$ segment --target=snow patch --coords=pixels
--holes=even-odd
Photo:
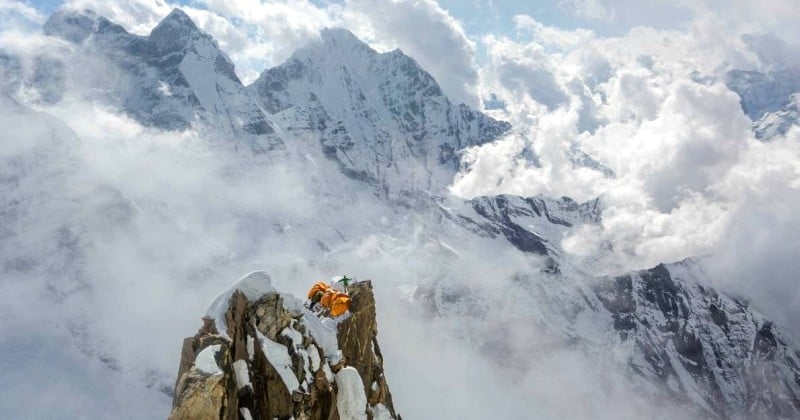
[[[387,408],[383,404],[379,403],[372,407],[373,416],[373,420],[393,420],[391,414]]]
[[[338,345],[337,327],[339,322],[346,318],[335,319],[327,318],[320,320],[313,312],[303,306],[304,315],[302,318],[302,323],[307,329],[314,340],[322,349],[329,363],[336,364],[341,361],[342,355]]]
[[[311,363],[311,367],[314,372],[318,371],[320,367],[321,361],[319,354],[316,348],[312,346],[310,346],[306,349],[308,354],[310,363]]]
[[[225,313],[227,312],[230,300],[235,291],[238,290],[244,294],[248,300],[253,301],[257,299],[266,293],[275,291],[271,283],[271,277],[265,271],[255,271],[244,276],[235,282],[227,289],[217,296],[212,302],[207,311],[205,316],[214,320],[217,331],[224,337],[230,339],[227,333],[227,325],[225,319]]]
[[[159,81],[159,85],[158,90],[163,96],[172,96],[172,93],[170,88],[168,84],[162,81]]]
[[[335,376],[335,380],[338,388],[337,401],[337,408],[341,420],[367,420],[366,411],[367,400],[359,373],[355,368],[349,366],[341,369]]]
[[[241,360],[236,360],[233,364],[234,371],[237,385],[237,389],[241,389],[248,386],[252,389],[253,388],[249,378],[250,377],[248,368],[246,360],[239,359]]]
[[[303,335],[293,328],[294,324],[294,320],[292,326],[283,329],[280,334],[282,336],[290,339],[295,352],[300,355],[303,362],[304,378],[313,378],[313,374],[309,368],[311,364],[309,355],[305,348],[302,347],[303,339]],[[307,392],[306,382],[304,379],[303,384],[303,390]]]
[[[217,375],[223,373],[216,361],[216,354],[221,350],[221,344],[206,346],[195,358],[195,367],[203,373],[210,375]]]
[[[328,382],[331,382],[335,380],[334,375],[328,364],[323,364],[322,367],[323,371]]]
[[[290,393],[298,390],[300,386],[299,382],[292,369],[292,363],[291,358],[286,347],[271,340],[256,330],[256,332],[263,351],[267,359],[279,374]]]
[[[240,409],[240,413],[243,419],[246,420],[253,420],[252,416],[248,408],[244,407],[243,407],[241,408]]]
[[[255,341],[253,337],[248,335],[247,337],[246,346],[249,357],[249,360],[254,360],[254,343]]]

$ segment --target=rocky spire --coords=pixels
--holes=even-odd
[[[383,362],[377,339],[376,307],[371,282],[359,282],[351,285],[352,304],[348,313],[336,319],[320,319],[292,296],[271,290],[258,296],[248,284],[249,280],[264,275],[256,273],[247,276],[232,288],[223,320],[204,318],[204,324],[195,336],[184,339],[171,419],[321,419],[400,419],[395,411],[383,369]]]

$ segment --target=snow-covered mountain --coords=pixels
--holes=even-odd
[[[800,68],[789,68],[765,73],[752,71],[734,70],[728,72],[725,79],[726,85],[740,96],[742,109],[754,123],[753,128],[755,134],[758,139],[767,140],[779,135],[785,134],[791,126],[799,123],[798,114],[798,102],[797,95],[800,91]]]
[[[789,334],[744,303],[720,294],[705,284],[707,276],[695,261],[688,260],[669,264],[605,280],[597,288],[598,298],[611,314],[622,345],[631,349],[630,369],[643,377],[658,378],[665,383],[668,391],[675,398],[700,407],[704,416],[717,416],[723,418],[795,418],[798,414],[800,355],[793,349]]]
[[[235,146],[251,148],[255,152],[266,152],[283,147],[262,110],[246,90],[235,73],[233,64],[211,36],[200,30],[182,10],[176,9],[166,17],[145,37],[130,34],[124,28],[89,10],[77,11],[68,10],[56,12],[44,25],[45,33],[77,44],[79,53],[110,61],[112,70],[92,74],[92,89],[89,95],[99,95],[126,112],[144,125],[170,130],[182,130],[192,127],[210,131],[212,136],[235,142]]]
[[[202,279],[218,275],[214,270],[262,262],[265,257],[289,255],[283,272],[290,278],[308,267],[337,268],[340,261],[402,259],[397,277],[412,279],[396,288],[411,291],[405,305],[425,308],[426,314],[451,326],[451,333],[498,365],[530,370],[538,357],[567,348],[591,356],[599,371],[621,376],[631,383],[631,398],[673,401],[692,415],[707,418],[796,418],[800,413],[800,358],[790,337],[749,305],[715,292],[699,261],[689,260],[613,277],[597,277],[592,256],[576,257],[565,252],[560,242],[574,229],[598,224],[604,215],[601,200],[578,203],[568,198],[497,196],[461,200],[446,191],[459,167],[459,150],[495,140],[510,129],[510,125],[448,100],[432,77],[399,50],[380,54],[343,29],[324,30],[319,40],[297,51],[284,64],[267,70],[249,87],[242,86],[227,55],[180,10],[175,10],[145,37],[128,34],[123,28],[89,11],[60,11],[48,20],[44,32],[70,42],[75,54],[111,70],[94,76],[90,90],[81,86],[82,69],[60,61],[58,77],[25,77],[12,55],[0,55],[9,82],[6,93],[27,89],[56,93],[55,86],[123,112],[145,126],[169,131],[196,130],[237,158],[223,171],[232,186],[246,184],[245,192],[268,188],[284,178],[253,176],[274,166],[302,176],[286,188],[302,191],[287,198],[277,194],[251,205],[246,194],[191,201],[216,210],[199,233],[187,228],[180,213],[191,205],[175,209],[161,201],[136,195],[135,189],[101,188],[105,194],[65,188],[75,216],[85,203],[109,220],[99,228],[91,216],[41,228],[43,241],[62,237],[50,253],[65,257],[63,271],[80,280],[73,293],[93,293],[113,270],[101,263],[100,270],[70,253],[91,253],[113,235],[133,244],[115,245],[156,266],[172,266],[166,280],[192,287]],[[50,185],[51,169],[37,155],[39,148],[2,156],[14,164],[0,185],[4,197],[14,197],[4,208],[4,238],[22,238],[25,227],[49,219],[35,200],[48,195],[33,184]],[[741,95],[743,107],[753,120],[784,109],[796,87],[778,83],[775,95],[761,96],[760,75],[732,73],[728,84]],[[89,343],[87,353],[125,371],[113,357],[116,347],[93,322],[76,322],[74,340]],[[190,268],[172,267],[175,256],[148,252],[166,239],[201,248]],[[3,271],[20,279],[32,274],[14,240],[2,254]],[[172,379],[161,365],[140,375],[148,386],[162,388]],[[236,239],[227,238],[222,252],[204,234],[230,228]],[[30,179],[28,188],[18,188],[18,179]],[[59,103],[59,95],[47,95],[47,103]],[[788,100],[772,101],[785,93]],[[124,232],[108,233],[121,225]]]
[[[297,51],[284,64],[266,71],[248,88],[268,112],[281,115],[291,113],[293,118],[300,118],[317,131],[323,152],[338,162],[342,171],[357,179],[364,180],[389,193],[424,191],[440,194],[453,178],[459,166],[457,152],[466,147],[483,144],[496,139],[511,127],[508,123],[497,121],[465,106],[451,104],[434,79],[412,59],[398,49],[381,55],[343,28],[322,30],[320,40]]]

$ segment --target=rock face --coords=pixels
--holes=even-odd
[[[597,289],[599,299],[613,317],[613,327],[633,352],[628,366],[637,375],[658,379],[673,398],[702,408],[704,417],[796,419],[800,410],[800,356],[792,347],[788,334],[746,304],[718,293],[693,281],[698,274],[696,266],[687,261],[668,265],[661,264],[651,269],[607,279]]]
[[[294,297],[271,290],[259,295],[245,285],[254,275],[264,275],[253,273],[234,285],[228,299],[223,321],[204,318],[204,325],[195,336],[185,339],[181,357],[171,419],[370,419],[401,419],[396,414],[387,382],[383,372],[383,362],[378,343],[375,302],[370,280],[351,285],[352,302],[350,312],[336,319],[319,319]],[[223,324],[225,331],[217,329]]]

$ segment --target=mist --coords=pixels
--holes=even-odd
[[[12,365],[4,379],[4,412],[13,417],[102,416],[124,407],[129,418],[163,417],[167,414],[182,338],[194,333],[209,302],[242,273],[262,268],[272,274],[276,288],[302,296],[309,285],[339,272],[374,281],[378,306],[379,337],[386,360],[386,372],[402,414],[409,417],[480,418],[491,415],[510,417],[529,412],[533,418],[596,416],[600,418],[635,418],[652,410],[643,395],[637,398],[623,374],[609,375],[607,367],[534,325],[528,304],[482,318],[509,303],[512,277],[521,272],[536,272],[543,262],[487,239],[469,245],[443,242],[426,231],[426,222],[412,211],[392,209],[367,199],[371,193],[355,190],[358,204],[321,208],[304,169],[255,163],[210,147],[196,132],[168,133],[142,127],[125,116],[97,106],[67,99],[56,107],[43,107],[43,112],[4,109],[3,116],[29,128],[3,137],[3,144],[20,146],[3,150],[5,162],[33,162],[34,167],[11,166],[18,180],[4,184],[4,197],[40,197],[17,207],[20,211],[5,219],[3,312],[8,320],[0,331]],[[481,305],[462,317],[432,318],[414,294],[421,284],[441,281],[468,288],[482,297]],[[332,220],[348,241],[329,241],[325,253],[311,239],[333,237],[324,221]],[[491,347],[501,333],[504,359]],[[598,392],[599,383],[607,383],[607,392]],[[584,402],[577,405],[564,403],[577,398]],[[530,348],[547,348],[532,355]],[[31,388],[39,398],[30,400]]]

